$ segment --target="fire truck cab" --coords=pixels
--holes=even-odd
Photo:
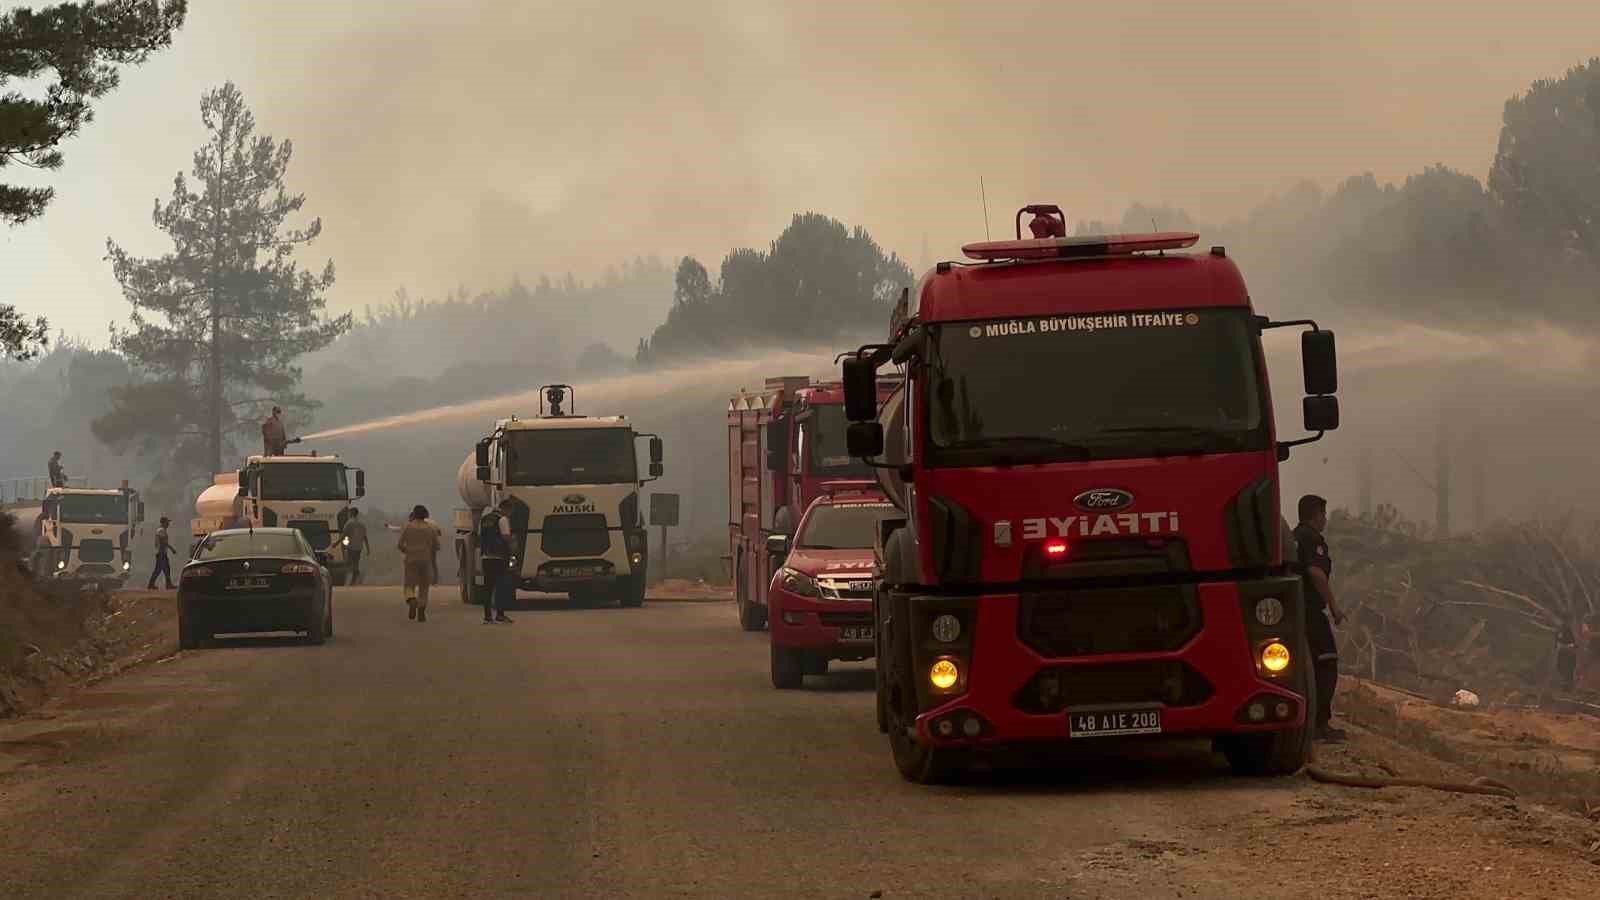
[[[843,363],[850,453],[870,463],[900,514],[881,525],[876,544],[879,581],[874,597],[879,721],[901,775],[920,784],[951,778],[977,753],[1000,745],[1177,735],[1211,737],[1237,772],[1281,775],[1299,770],[1306,757],[1316,699],[1300,581],[1285,567],[1280,532],[1279,464],[1292,448],[1338,426],[1334,335],[1307,320],[1277,323],[1255,313],[1240,272],[1221,247],[1194,254],[1173,252],[1197,243],[1193,232],[1067,238],[1059,207],[1034,205],[1017,212],[1017,240],[965,246],[971,264],[939,263],[901,303],[887,343],[863,347]],[[1260,337],[1264,328],[1303,326],[1304,425],[1314,436],[1281,442],[1274,422]],[[875,371],[887,363],[904,370],[904,388],[880,405]],[[1033,213],[1033,240],[1020,237],[1023,214]]]

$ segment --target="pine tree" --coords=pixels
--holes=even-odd
[[[107,244],[116,277],[133,308],[130,327],[113,331],[114,345],[139,369],[145,380],[117,391],[113,410],[96,422],[96,435],[118,447],[140,439],[148,445],[169,444],[180,471],[168,475],[186,480],[205,468],[220,472],[229,436],[249,433],[271,404],[283,405],[292,423],[317,405],[296,391],[301,374],[295,358],[326,346],[350,328],[353,316],[324,317],[324,294],[335,279],[331,260],[319,275],[299,269],[292,254],[321,235],[320,218],[297,230],[284,223],[304,205],[304,195],[286,194],[283,179],[292,155],[292,143],[255,135],[255,120],[232,82],[201,97],[201,118],[211,137],[193,156],[194,188],[180,172],[168,203],[156,203],[152,219],[174,242],[174,251],[153,259],[134,258],[109,238]]]

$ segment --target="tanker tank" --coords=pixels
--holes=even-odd
[[[465,505],[472,510],[481,510],[488,506],[490,501],[490,488],[476,477],[476,464],[475,453],[469,453],[458,470],[458,492]]]

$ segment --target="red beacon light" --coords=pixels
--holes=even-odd
[[[986,261],[1029,259],[1069,259],[1128,255],[1132,253],[1183,249],[1194,246],[1200,240],[1197,232],[1156,232],[1066,237],[1065,216],[1057,205],[1037,204],[1024,207],[1018,211],[1016,218],[1016,240],[974,242],[964,245],[962,251],[969,258]],[[1028,225],[1034,238],[1022,239],[1022,217],[1025,213],[1034,215]]]

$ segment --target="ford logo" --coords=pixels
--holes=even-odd
[[[313,514],[317,511],[315,507],[309,506],[300,508],[300,512],[304,514]]]
[[[568,494],[563,499],[563,503],[570,505],[576,505],[585,503],[587,498],[581,494]]]
[[[1079,510],[1094,512],[1106,512],[1124,509],[1133,504],[1134,498],[1132,494],[1124,490],[1111,488],[1088,489],[1074,497],[1073,503]]]

